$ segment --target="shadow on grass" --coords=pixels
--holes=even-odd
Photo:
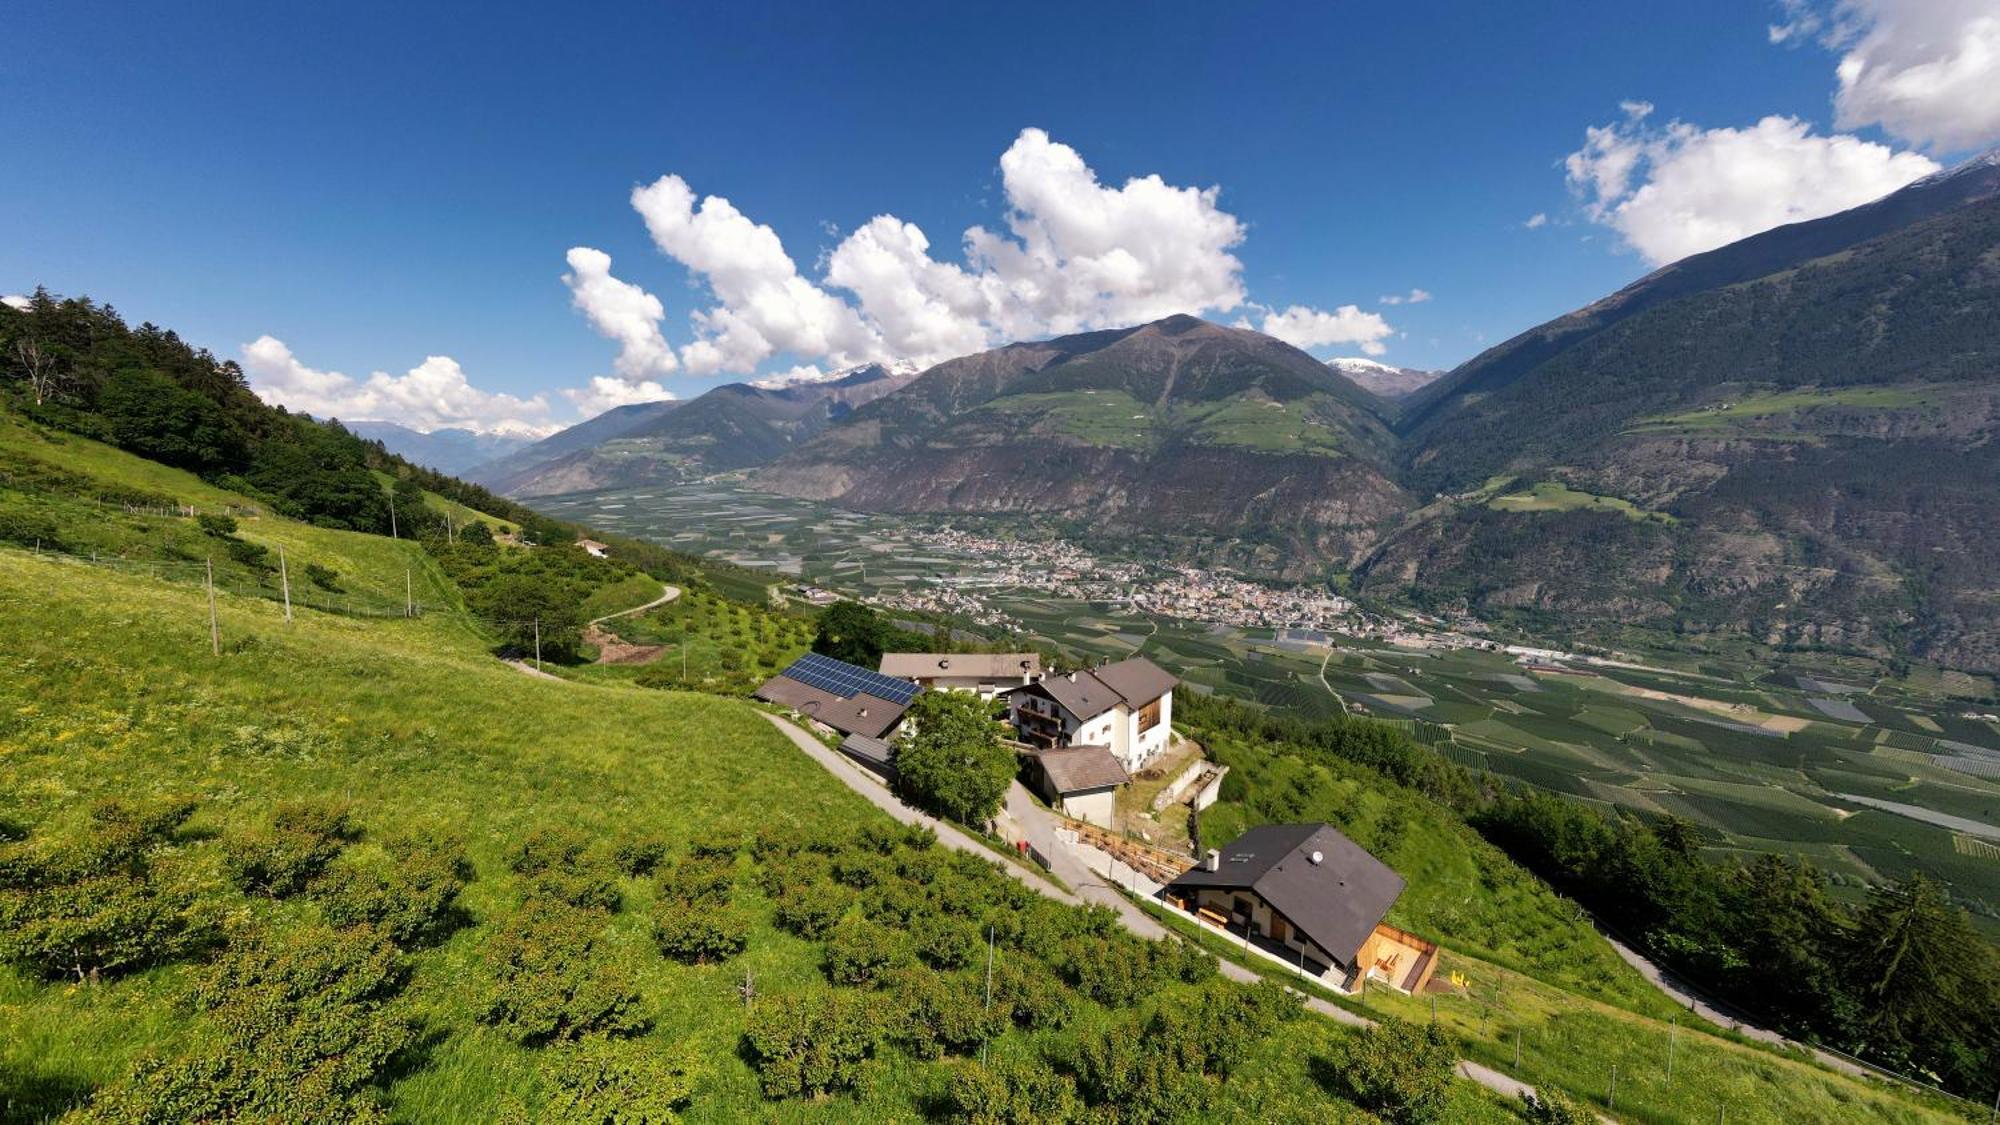
[[[84,1102],[94,1088],[87,1082],[72,1075],[51,1071],[31,1070],[0,1064],[0,1125],[25,1125],[53,1120]]]

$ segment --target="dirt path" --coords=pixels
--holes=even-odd
[[[655,662],[665,653],[667,646],[628,643],[613,632],[603,627],[605,622],[637,615],[677,600],[683,591],[673,585],[664,585],[662,596],[642,605],[602,616],[587,623],[581,636],[585,643],[597,648],[599,652],[597,663],[613,665],[641,665]]]

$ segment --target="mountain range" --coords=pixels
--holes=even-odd
[[[672,400],[620,407],[469,472],[471,479],[511,495],[529,497],[664,480],[681,480],[768,463],[863,405],[896,391],[915,377],[915,370],[870,364],[845,371],[825,380],[767,386],[745,383],[725,384],[684,403]]]
[[[345,428],[364,438],[381,443],[387,451],[445,474],[454,475],[509,455],[535,443],[536,439],[526,436],[478,432],[456,427],[423,432],[389,421],[355,421],[344,423]]]
[[[2000,157],[1988,156],[1839,215],[1776,229],[1665,267],[1598,302],[1516,336],[1440,377],[1355,359],[1324,362],[1270,337],[1189,317],[990,349],[908,377],[860,371],[837,383],[775,392],[735,384],[513,477],[480,470],[476,478],[521,496],[752,467],[757,488],[864,509],[1038,517],[1129,544],[1141,538],[1282,579],[1342,576],[1362,592],[1600,631],[1638,625],[1921,657],[1965,668],[2000,665]]]

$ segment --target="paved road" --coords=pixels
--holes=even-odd
[[[670,585],[663,585],[663,592],[661,596],[648,603],[602,616],[587,623],[586,628],[600,625],[604,622],[641,613],[676,600],[682,594],[680,588]]]
[[[1155,941],[1173,936],[1169,930],[1085,865],[1055,834],[1055,818],[1017,782],[1009,788],[1005,810],[1023,830],[1031,846],[1050,860],[1051,873],[1075,891],[1070,893],[1011,864],[993,861],[1005,872],[1042,894],[1065,903],[1102,905],[1113,909],[1129,932]],[[798,747],[859,795],[901,823],[930,826],[944,845],[990,858],[991,852],[957,828],[904,805],[874,777],[788,720],[766,713],[766,717]],[[1471,1060],[1459,1060],[1458,1075],[1511,1099],[1533,1091],[1533,1087]],[[1360,1027],[1373,1026],[1373,1021],[1316,996],[1304,996],[1306,1007],[1339,1023]],[[1218,961],[1224,976],[1248,984],[1263,979],[1259,974],[1230,960]]]

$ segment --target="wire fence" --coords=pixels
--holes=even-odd
[[[463,613],[455,607],[443,603],[419,601],[414,597],[395,599],[355,592],[324,589],[310,583],[294,584],[283,574],[255,582],[245,581],[241,575],[226,571],[217,574],[210,562],[155,559],[133,559],[105,554],[60,552],[43,546],[8,546],[11,552],[76,565],[84,565],[181,584],[211,586],[219,593],[289,604],[296,609],[309,609],[336,615],[372,619],[417,617],[437,613]]]

